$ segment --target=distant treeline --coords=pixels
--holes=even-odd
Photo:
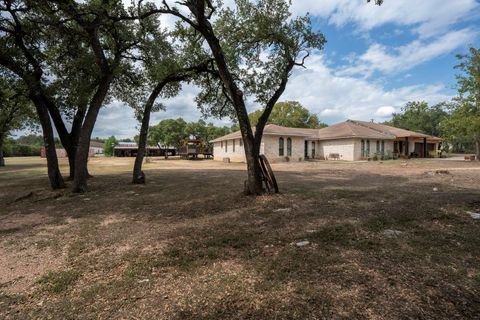
[[[6,138],[3,148],[4,157],[17,157],[36,156],[40,156],[40,151],[44,145],[43,137],[41,135],[29,134],[31,135],[26,135],[15,138]],[[55,137],[55,142],[56,148],[63,148],[59,139]],[[91,141],[96,141],[105,142],[99,138],[94,138],[96,139]]]

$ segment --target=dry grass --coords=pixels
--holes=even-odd
[[[0,319],[90,319],[94,318],[157,319],[316,319],[329,318],[368,319],[467,319],[480,318],[480,223],[466,214],[467,210],[480,211],[480,166],[475,163],[447,161],[396,161],[364,163],[322,162],[279,164],[274,166],[282,191],[280,195],[249,198],[240,194],[245,176],[244,165],[203,161],[155,160],[146,164],[147,186],[130,185],[132,159],[91,159],[90,170],[96,177],[89,181],[91,191],[85,195],[48,191],[43,159],[7,159],[7,166],[0,171]],[[401,231],[400,235],[386,236],[385,230]],[[303,239],[310,242],[302,248],[294,245]],[[435,170],[448,170],[449,174],[436,174]]]

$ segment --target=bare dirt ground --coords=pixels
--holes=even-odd
[[[133,159],[90,159],[90,171],[95,177],[89,181],[91,191],[83,195],[49,190],[44,160],[36,158],[7,159],[7,167],[0,169],[0,319],[347,319],[480,319],[480,220],[474,220],[466,211],[480,212],[480,164],[471,162],[424,160],[371,162],[367,163],[317,162],[279,164],[273,165],[282,194],[252,198],[241,195],[246,166],[208,161],[154,160],[144,165],[148,184],[140,186],[130,184]]]

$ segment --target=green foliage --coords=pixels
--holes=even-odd
[[[446,103],[441,103],[431,106],[430,107],[426,101],[414,101],[412,102],[408,102],[402,109],[400,113],[394,113],[391,121],[389,122],[392,126],[436,136],[442,136],[442,122],[447,115],[446,108]]]
[[[43,138],[41,135],[29,134],[31,135],[21,136],[15,140],[16,143],[23,144],[32,145],[43,146],[44,143]]]
[[[272,98],[278,99],[278,94],[286,83],[292,69],[296,66],[302,66],[312,51],[323,49],[326,40],[322,33],[313,31],[310,16],[292,17],[289,11],[290,2],[283,0],[262,0],[258,1],[236,0],[234,8],[222,8],[215,3],[216,20],[213,24],[213,32],[219,39],[228,70],[232,75],[237,86],[241,88],[244,97],[249,97],[260,105],[266,106]],[[203,90],[196,99],[203,114],[221,117],[228,116],[233,118],[235,114],[231,96],[225,86],[214,77],[208,75],[197,82]]]
[[[154,145],[159,144],[166,147],[173,147],[177,148],[181,145],[181,141],[189,136],[186,132],[187,123],[181,118],[175,119],[168,119],[160,121],[160,123],[156,125],[151,127],[149,131],[149,142]]]
[[[36,121],[35,111],[34,108],[28,99],[26,89],[19,81],[2,73],[0,79],[0,145],[12,130],[20,130],[29,126],[31,127],[35,125]]]
[[[228,134],[231,130],[227,127],[217,127],[211,123],[207,124],[204,120],[200,120],[197,122],[186,122],[181,118],[176,119],[169,119],[163,120],[158,124],[150,128],[149,133],[149,143],[153,145],[159,144],[165,147],[173,147],[178,148],[181,144],[181,140],[191,137],[201,139],[208,145],[208,141],[212,140],[218,137]]]
[[[115,136],[111,136],[105,140],[104,147],[104,152],[105,156],[113,156],[114,147],[118,145],[119,143]]]
[[[276,103],[274,107],[267,123],[270,124],[274,124],[287,127],[306,128],[322,128],[327,126],[327,125],[319,121],[317,115],[311,113],[297,101],[288,101]],[[258,110],[249,114],[250,121],[253,127],[257,124],[259,118],[262,114],[264,110]]]
[[[42,148],[42,144],[30,144],[18,143],[18,141],[11,139],[7,139],[4,144],[3,150],[5,157],[12,157],[35,156],[40,156],[40,149]]]
[[[80,275],[79,271],[71,270],[65,271],[51,271],[42,276],[38,281],[38,283],[40,286],[41,290],[50,293],[60,293],[66,291],[70,286],[76,282]]]
[[[470,48],[469,53],[465,55],[457,55],[461,62],[456,66],[462,73],[457,76],[457,80],[459,96],[455,98],[453,102],[450,106],[451,115],[443,122],[446,132],[446,136],[450,141],[461,140],[469,140],[476,144],[477,157],[480,155],[480,66],[480,49]]]

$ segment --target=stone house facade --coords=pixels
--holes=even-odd
[[[441,139],[433,136],[376,123],[352,120],[347,121],[320,129],[293,128],[283,127],[271,124],[266,126],[262,140],[260,153],[265,155],[272,162],[301,161],[309,159],[354,161],[367,159],[376,156],[419,157],[430,157],[438,150]],[[212,140],[214,159],[220,161],[226,158],[233,162],[245,162],[245,154],[240,132],[238,131],[228,135]]]

